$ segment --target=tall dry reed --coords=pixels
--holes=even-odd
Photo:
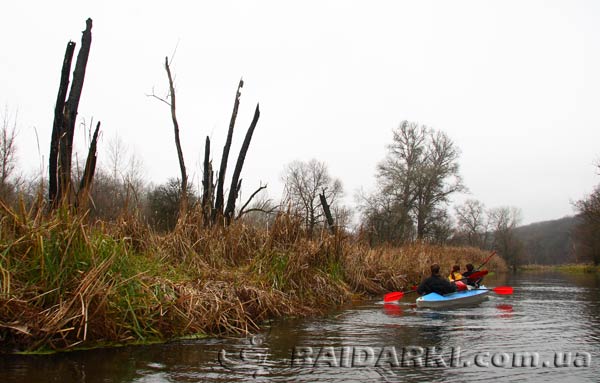
[[[309,239],[297,218],[282,213],[268,231],[237,222],[229,226],[204,227],[199,212],[194,212],[179,222],[175,230],[166,234],[157,234],[133,214],[124,215],[115,222],[90,222],[85,215],[76,215],[67,209],[60,209],[50,215],[43,214],[42,208],[27,210],[22,203],[18,209],[13,209],[0,202],[0,337],[3,351],[21,351],[60,350],[109,344],[158,341],[192,335],[244,334],[256,330],[264,320],[283,316],[315,314],[349,300],[357,294],[376,294],[391,290],[404,289],[420,280],[434,261],[449,269],[453,263],[481,262],[487,254],[476,249],[440,247],[418,244],[398,248],[384,247],[373,249],[343,234],[329,235],[325,231]],[[490,269],[505,270],[501,260],[496,258]]]

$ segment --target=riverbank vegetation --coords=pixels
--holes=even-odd
[[[598,184],[590,194],[575,203],[575,205],[579,213],[580,221],[576,226],[574,235],[575,239],[575,252],[582,258],[593,262],[596,267],[600,266],[600,184]],[[600,174],[600,162],[597,165],[597,174]]]
[[[2,202],[2,241],[0,307],[0,330],[3,351],[21,351],[60,350],[106,344],[159,341],[196,334],[243,334],[257,329],[264,320],[277,317],[315,314],[358,297],[408,288],[427,274],[430,263],[439,261],[445,270],[455,263],[482,262],[488,253],[472,248],[444,247],[416,243],[400,247],[371,247],[359,238],[340,233],[333,235],[324,229],[310,239],[299,218],[283,213],[278,215],[269,229],[261,229],[241,220],[228,227],[205,227],[197,224],[202,215],[201,210],[193,212],[171,232],[160,234],[134,216],[126,215],[111,223],[99,221],[91,223],[86,215],[75,215],[60,208],[48,217],[39,209],[12,209]],[[502,260],[496,256],[488,267],[495,270],[505,270]]]
[[[522,271],[533,272],[542,272],[555,271],[568,273],[573,274],[579,274],[600,273],[600,267],[596,266],[592,264],[570,264],[550,265],[531,264],[527,265],[523,265],[518,269]]]

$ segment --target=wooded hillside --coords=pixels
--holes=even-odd
[[[516,228],[515,231],[516,236],[523,242],[524,249],[523,260],[523,264],[556,264],[578,262],[574,254],[572,235],[575,225],[579,222],[579,218],[575,217],[565,217],[555,220],[538,222]]]

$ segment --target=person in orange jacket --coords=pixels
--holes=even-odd
[[[461,275],[460,270],[460,266],[458,265],[454,265],[450,274],[448,277],[449,281],[452,282],[458,281],[463,279],[463,275]]]

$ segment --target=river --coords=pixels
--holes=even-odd
[[[597,382],[600,375],[600,276],[595,274],[575,275],[551,272],[529,273],[501,276],[488,276],[485,282],[488,286],[509,285],[514,287],[515,293],[511,296],[490,294],[490,299],[475,307],[446,310],[417,309],[414,303],[415,295],[408,295],[397,305],[383,305],[380,299],[362,302],[340,309],[318,318],[288,319],[274,322],[262,332],[251,338],[209,339],[171,342],[167,344],[81,351],[45,356],[0,356],[0,382],[7,382],[359,382],[483,382],[487,381],[520,382]]]

